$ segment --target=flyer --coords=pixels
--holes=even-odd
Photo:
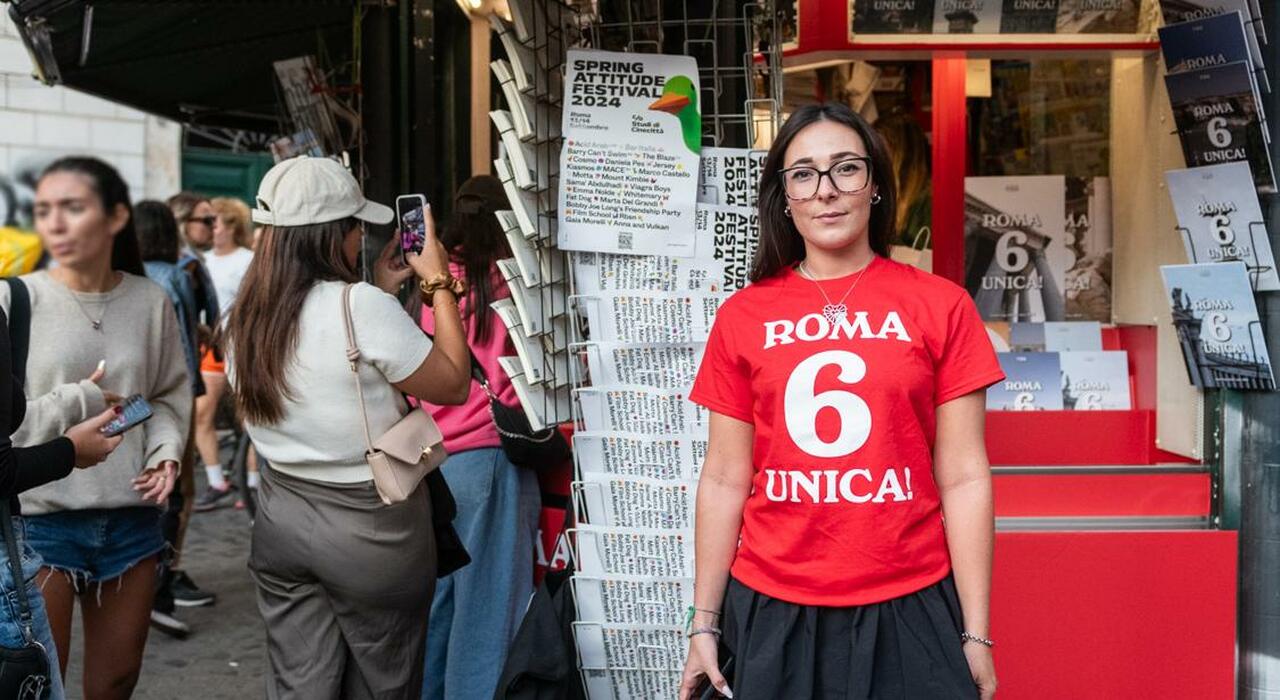
[[[1273,391],[1275,382],[1245,263],[1238,262],[1162,266],[1161,270],[1172,311],[1172,320],[1182,351],[1191,382],[1197,387]]]
[[[538,338],[529,336],[521,322],[520,314],[511,298],[504,298],[491,303],[491,307],[507,329],[513,346],[516,350],[525,380],[529,383],[535,385],[554,380],[556,387],[566,386],[570,382],[568,353],[564,351],[548,352],[546,347]],[[562,317],[555,320],[551,326],[559,337],[567,337],[567,331]]]
[[[1059,353],[1062,375],[1063,405],[1066,410],[1128,410],[1132,408],[1128,367],[1128,353],[1123,351],[1070,351]]]
[[[1113,246],[1110,178],[1104,177],[1080,178],[1067,176],[1064,180],[1066,217],[1064,245],[1073,261],[1065,274],[1065,317],[1069,320],[1092,320],[1106,323],[1112,320],[1112,288]]]
[[[706,291],[718,291],[723,279],[723,270],[712,261],[689,257],[677,257],[658,255],[640,256],[609,253],[580,252],[569,253],[579,294],[590,295],[613,291],[687,292]]]
[[[586,311],[593,338],[599,340],[638,343],[678,343],[705,342],[720,304],[728,297],[722,293],[665,294],[640,292],[613,292],[580,298],[580,306]]]
[[[501,180],[509,202],[513,208],[512,212],[525,238],[541,240],[553,240],[558,226],[556,217],[537,213],[552,210],[555,199],[555,187],[541,193],[522,189],[516,183],[512,168],[504,152],[494,162],[496,176]]]
[[[542,430],[547,427],[563,423],[572,419],[572,396],[569,386],[552,387],[545,384],[531,385],[523,372],[523,364],[518,357],[503,356],[498,358],[499,366],[509,378],[525,413],[534,430]]]
[[[584,576],[645,576],[690,578],[694,576],[693,557],[693,531],[647,530],[606,528],[591,524],[575,528],[571,548],[577,573]]]
[[[1267,141],[1264,136],[1250,64],[1243,61],[1167,75],[1165,78],[1186,163],[1190,168],[1232,162],[1248,162],[1257,187],[1260,191],[1275,192],[1275,184]]]
[[[679,696],[681,676],[680,670],[664,670],[660,671],[621,669],[585,669],[581,671],[586,695],[592,700],[651,700],[657,698],[675,698]]]
[[[854,35],[861,33],[874,34],[927,34],[932,32],[935,0],[856,0],[851,3],[852,31]]]
[[[1015,353],[997,353],[1000,365],[1006,376],[1004,380],[991,386],[987,393],[987,410],[1015,411],[1064,410],[1060,359],[1058,353],[1048,352]]]
[[[684,612],[693,600],[693,578],[621,577],[594,577],[576,576],[570,580],[580,621],[623,624],[682,626],[685,622]]]
[[[576,431],[573,437],[574,457],[581,475],[596,472],[621,476],[639,476],[671,480],[697,481],[706,456],[708,441],[706,434],[681,434],[658,436],[612,432]]]
[[[983,319],[997,321],[1061,321],[1066,319],[1066,298],[1064,293],[1066,273],[1076,265],[1076,255],[1066,244],[1065,178],[1061,176],[1017,176],[1013,177],[970,177],[965,179],[965,286],[973,297]]]
[[[640,528],[678,530],[693,528],[694,500],[698,482],[670,481],[640,477],[625,477],[593,472],[583,474],[583,480],[573,484],[590,517],[592,524],[618,528]]]
[[[594,669],[678,670],[682,668],[687,650],[683,627],[676,625],[632,625],[578,621],[573,623],[574,636],[577,641],[581,669]]]
[[[698,203],[756,208],[758,199],[758,190],[767,150],[714,147],[704,147],[701,152],[699,182]]]
[[[650,434],[664,434],[672,432],[700,432],[709,420],[709,410],[686,399],[687,388],[672,390],[649,389],[642,387],[619,387],[591,386],[577,389],[581,419],[586,431],[617,431]]]
[[[1003,0],[935,0],[933,23],[933,34],[994,34],[1000,32]]]
[[[1000,22],[1000,33],[1054,33],[1056,30],[1059,0],[1003,0],[1003,5]]]
[[[1248,162],[1232,163],[1179,170],[1166,171],[1165,176],[1189,261],[1200,263],[1243,261],[1246,265],[1254,291],[1280,291],[1280,278],[1277,274],[1276,263]]]
[[[716,205],[700,205],[696,212],[696,232],[695,256],[700,260],[716,263],[718,269],[722,271],[721,283],[715,291],[737,291],[748,285],[752,262],[759,244],[760,233],[757,209],[747,207]]]
[[[642,254],[692,255],[701,134],[697,62],[686,56],[569,50],[563,112],[559,212],[558,247],[565,250]]]
[[[494,212],[502,227],[519,269],[519,275],[525,287],[535,287],[545,284],[563,284],[566,280],[566,272],[565,255],[558,251],[540,247],[531,239],[525,238],[513,211],[504,210]]]
[[[590,381],[596,386],[628,385],[670,390],[692,387],[705,348],[703,343],[659,344],[645,344],[605,342],[586,344],[584,348],[588,364]]]
[[[1044,350],[1051,352],[1076,351],[1102,351],[1102,339],[1101,324],[1097,322],[1048,322],[1043,324],[1044,332]]]
[[[1056,33],[1069,34],[1101,33],[1106,34],[1135,34],[1138,30],[1140,0],[1060,0]]]

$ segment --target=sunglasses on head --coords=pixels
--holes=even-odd
[[[211,215],[210,216],[198,217],[191,217],[187,218],[187,222],[197,222],[209,227],[213,227],[216,221],[217,216]]]

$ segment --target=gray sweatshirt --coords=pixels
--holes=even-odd
[[[105,462],[91,469],[75,469],[69,477],[21,494],[23,515],[95,508],[113,508],[148,505],[132,487],[132,480],[144,469],[169,459],[180,464],[191,420],[192,394],[175,313],[164,289],[147,279],[127,274],[115,288],[104,294],[73,292],[41,270],[22,277],[30,293],[32,308],[29,354],[25,380],[26,418],[12,438],[15,446],[37,445],[61,435],[70,427],[105,410],[104,390],[126,397],[137,392],[149,401],[155,415],[147,422],[127,432],[122,443]],[[87,380],[101,360],[105,360],[106,375],[99,386]],[[10,301],[7,285],[0,285],[0,305],[8,312]],[[102,331],[94,330],[88,317],[102,318]]]

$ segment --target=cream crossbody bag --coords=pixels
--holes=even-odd
[[[406,500],[426,475],[441,464],[447,456],[441,432],[431,416],[419,408],[413,408],[376,440],[371,437],[361,381],[358,372],[358,364],[361,354],[356,343],[349,302],[353,285],[349,284],[344,288],[342,296],[342,314],[346,337],[348,363],[356,383],[367,446],[366,459],[371,469],[375,486],[383,502],[389,505]]]

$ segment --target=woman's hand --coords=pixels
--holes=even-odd
[[[97,385],[101,388],[101,382],[105,377],[105,361],[100,361],[95,370],[88,378],[89,381]],[[107,390],[101,389],[104,399],[108,406],[114,406],[123,402],[123,397]]]
[[[994,697],[997,685],[993,656],[991,648],[977,642],[965,642],[963,648],[972,678],[979,689],[981,700],[990,700]]]
[[[135,491],[141,491],[143,500],[152,500],[159,504],[164,504],[174,487],[177,463],[171,460],[167,460],[160,463],[155,467],[145,470],[133,480],[133,487]]]
[[[680,693],[681,700],[695,700],[694,695],[704,677],[709,679],[712,685],[724,697],[733,699],[733,694],[727,682],[719,670],[718,649],[718,638],[712,634],[698,634],[690,638],[689,651],[683,672]]]
[[[101,432],[102,428],[118,415],[116,408],[110,408],[90,419],[71,427],[64,435],[72,441],[75,452],[75,468],[87,468],[99,464],[123,441],[123,435],[108,437]]]
[[[414,273],[413,268],[405,264],[400,255],[400,237],[398,233],[393,235],[379,255],[374,265],[373,272],[375,286],[389,294],[395,295],[404,282],[411,278]]]
[[[436,235],[434,220],[428,205],[424,210],[425,235],[422,253],[416,254],[409,251],[406,255],[407,262],[420,279],[428,279],[435,276],[450,274],[448,254]]]

